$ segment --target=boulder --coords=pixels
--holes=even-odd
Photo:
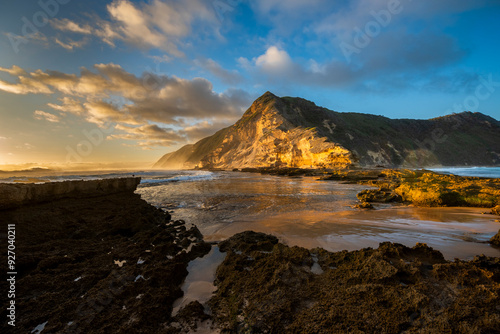
[[[381,203],[400,202],[402,201],[402,197],[391,190],[386,188],[381,188],[377,190],[373,189],[365,190],[357,194],[357,198],[362,202],[366,202],[370,203],[372,202]]]
[[[499,231],[495,236],[491,238],[489,242],[493,245],[499,247],[500,247],[500,229]]]

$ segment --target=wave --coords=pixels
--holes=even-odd
[[[176,175],[170,175],[158,176],[153,178],[149,178],[145,177],[140,181],[142,185],[163,183],[176,182],[202,181],[210,181],[216,178],[215,173],[206,171],[187,171],[185,172],[172,172]]]
[[[460,176],[482,177],[493,178],[500,178],[500,167],[444,167],[440,168],[433,168],[429,170],[441,173],[448,174],[452,174]]]
[[[141,177],[141,186],[172,182],[206,181],[212,180],[217,177],[215,173],[207,171],[156,171],[130,171],[124,172],[104,173],[96,171],[91,171],[87,173],[71,174],[57,174],[38,176],[30,176],[22,175],[0,178],[0,183],[36,183],[57,182],[81,180],[93,180],[130,177]]]

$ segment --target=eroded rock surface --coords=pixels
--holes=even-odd
[[[16,258],[17,282],[16,299],[17,319],[15,328],[2,324],[1,333],[31,333],[38,325],[46,323],[43,333],[178,333],[180,329],[172,326],[171,312],[174,301],[182,295],[181,285],[188,273],[188,262],[209,252],[211,246],[205,242],[197,228],[180,221],[171,221],[170,215],[148,204],[131,191],[103,196],[97,196],[63,199],[42,204],[26,205],[21,208],[0,211],[1,229],[6,232],[6,224],[16,224]],[[1,317],[6,320],[7,301],[3,299]],[[6,280],[1,280],[0,291],[7,291]],[[2,248],[7,249],[5,243],[2,237]]]
[[[446,262],[441,253],[423,244],[410,248],[399,244],[383,243],[376,249],[330,253],[322,249],[309,250],[297,247],[289,247],[275,241],[274,237],[257,236],[256,241],[251,241],[254,234],[245,232],[230,239],[225,243],[228,255],[217,271],[217,292],[210,302],[216,322],[228,333],[362,333],[432,333],[445,332],[468,333],[494,333],[500,326],[500,259],[479,256],[470,261]]]

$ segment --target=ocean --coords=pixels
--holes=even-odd
[[[0,182],[39,182],[140,176],[142,180],[136,191],[147,202],[172,214],[173,219],[181,219],[198,227],[207,241],[221,241],[237,233],[250,230],[276,235],[283,243],[310,248],[321,247],[329,251],[354,250],[369,247],[377,248],[380,242],[389,241],[413,246],[420,241],[441,251],[447,259],[470,259],[476,255],[500,256],[500,250],[491,247],[487,242],[500,228],[493,215],[483,214],[487,210],[474,208],[420,208],[383,204],[376,205],[376,210],[365,211],[352,208],[357,202],[356,194],[369,186],[329,181],[320,181],[313,177],[294,178],[236,172],[186,171],[155,171],[124,171],[75,173],[3,177]],[[452,168],[438,171],[474,176],[500,176],[500,168]]]
[[[500,167],[443,167],[441,168],[430,168],[429,170],[435,171],[440,173],[453,174],[461,176],[483,177],[492,178],[500,178]]]

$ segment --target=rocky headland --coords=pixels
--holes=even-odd
[[[383,243],[376,249],[369,248],[356,251],[328,252],[320,248],[312,249],[285,246],[274,236],[252,232],[240,233],[220,243],[218,248],[227,255],[217,270],[215,283],[217,290],[206,306],[194,301],[172,316],[173,304],[183,293],[181,287],[188,274],[188,263],[208,253],[212,246],[206,243],[197,228],[182,221],[174,221],[169,214],[146,203],[134,191],[135,185],[107,193],[102,193],[93,185],[82,187],[96,191],[58,197],[51,201],[44,201],[0,210],[0,220],[4,232],[7,224],[16,224],[17,303],[16,329],[2,325],[2,333],[32,332],[36,328],[43,328],[43,333],[188,333],[212,323],[209,332],[234,333],[362,333],[421,333],[426,332],[495,333],[500,326],[500,259],[478,256],[470,261],[446,261],[441,253],[421,243],[411,248],[393,243]],[[376,198],[400,188],[376,183],[382,190],[372,195]],[[364,182],[379,182],[393,173],[375,177],[367,172]],[[6,318],[7,304],[2,303],[2,317]],[[3,280],[0,284],[2,291],[8,287]],[[31,189],[42,185],[20,185]],[[7,240],[2,234],[2,245]]]
[[[301,98],[287,97],[279,97],[269,92],[258,98],[235,124],[197,142],[165,155],[153,166],[157,168],[172,169],[201,168],[259,168],[266,167],[329,168],[362,167],[382,165],[392,167],[459,166],[490,166],[500,164],[500,122],[491,117],[478,113],[464,112],[426,120],[394,119],[368,114],[332,111]]]

